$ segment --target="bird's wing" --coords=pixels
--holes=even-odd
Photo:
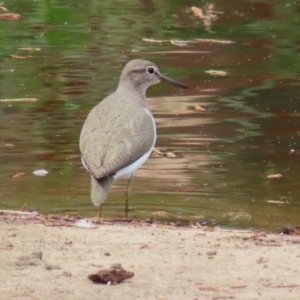
[[[100,106],[96,106],[89,114],[83,127],[80,139],[80,147],[85,166],[94,177],[99,178],[112,174],[136,161],[153,147],[155,140],[155,123],[149,111],[145,107],[135,110],[134,114],[130,117],[115,111],[110,110],[110,116],[106,115],[103,111],[99,115]]]

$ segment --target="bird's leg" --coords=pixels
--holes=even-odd
[[[100,219],[101,219],[102,215],[102,204],[100,204],[99,209],[97,214],[97,218]]]
[[[135,173],[132,173],[127,184],[127,186],[125,194],[125,220],[127,220],[128,216],[128,208],[129,196],[129,192],[130,184],[132,181],[134,174]]]

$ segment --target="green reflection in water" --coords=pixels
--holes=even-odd
[[[299,5],[290,0],[280,3],[272,1],[224,1],[215,1],[216,10],[224,12],[212,26],[210,33],[188,9],[195,3],[184,4],[180,1],[77,1],[43,1],[15,0],[6,5],[11,12],[22,13],[22,20],[15,22],[0,20],[0,98],[36,97],[40,100],[35,103],[0,103],[0,162],[2,166],[0,196],[0,207],[17,209],[25,202],[32,208],[45,213],[78,213],[84,216],[93,216],[95,211],[89,199],[89,176],[81,167],[78,143],[80,130],[88,111],[100,100],[115,89],[123,65],[131,58],[141,57],[155,61],[163,72],[188,84],[191,88],[184,93],[162,85],[151,89],[149,96],[171,96],[153,99],[150,104],[156,117],[159,133],[157,147],[173,148],[183,154],[184,158],[171,161],[160,157],[150,159],[138,174],[132,189],[132,217],[154,217],[167,220],[204,221],[229,226],[276,229],[285,225],[297,225],[299,212],[298,188],[299,160],[299,78]],[[236,43],[228,45],[201,43],[180,47],[167,43],[149,43],[142,41],[143,37],[163,40],[204,38],[230,40]],[[123,216],[123,195],[121,182],[113,190],[103,210],[108,216]],[[190,104],[199,104],[208,107],[207,113],[196,113],[185,109]],[[211,76],[203,72],[212,69],[227,71],[229,75],[223,78]],[[46,168],[51,172],[44,178],[33,177],[32,170]],[[267,175],[280,173],[284,176],[278,180],[267,180]],[[281,200],[287,204],[280,206],[269,204],[267,200]],[[12,54],[33,56],[27,59],[13,59]],[[18,172],[26,172],[25,177],[18,179],[11,177]],[[20,47],[41,48],[41,51],[23,51]]]

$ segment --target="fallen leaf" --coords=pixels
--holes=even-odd
[[[176,155],[172,152],[168,152],[164,154],[167,156],[165,157],[172,158],[176,158]]]
[[[13,58],[20,59],[28,59],[33,57],[31,56],[25,56],[13,55],[9,55]]]
[[[4,3],[0,3],[0,10],[7,12],[8,10],[8,9],[4,7]]]
[[[7,13],[5,14],[0,14],[0,19],[11,20],[19,20],[21,19],[21,15],[20,14],[12,13]]]
[[[146,38],[142,38],[142,40],[146,42],[159,43],[168,43],[171,41],[167,40],[159,40]]]
[[[168,54],[197,54],[210,53],[207,51],[200,51],[184,50],[173,50],[171,51],[157,51],[149,52],[147,53],[156,54],[165,54],[163,55]]]
[[[268,175],[267,178],[271,179],[276,178],[280,178],[284,175],[280,174],[271,174],[273,175]]]
[[[238,286],[231,286],[231,289],[240,289],[245,288],[248,286],[246,285],[240,285]]]
[[[35,102],[39,100],[36,98],[16,98],[14,99],[0,99],[0,102]]]
[[[206,254],[209,256],[213,256],[217,254],[217,251],[208,251]]]
[[[171,40],[170,43],[174,45],[181,46],[187,46],[187,43],[185,41],[175,40]]]
[[[20,210],[21,212],[25,211],[25,210],[27,207],[27,203],[25,203],[21,206]]]
[[[205,73],[215,76],[224,76],[228,75],[228,73],[224,71],[212,70],[207,70],[209,71],[205,71]]]
[[[286,202],[275,200],[269,200],[266,202],[270,203],[275,204],[286,204]]]
[[[174,40],[176,39],[168,40],[159,40],[146,38],[142,38],[142,40],[146,42],[159,43],[170,43],[174,45],[181,46],[187,46],[188,44],[203,43],[208,43],[227,44],[231,44],[235,42],[228,40],[204,39],[198,38],[194,40]],[[208,53],[204,51],[189,51],[187,52],[175,52],[176,53]],[[163,52],[159,51],[161,52],[149,52],[152,53],[169,53],[167,52],[175,53],[173,52],[175,51],[167,51]],[[205,24],[208,25],[210,24]]]
[[[199,290],[204,291],[216,291],[220,290],[216,287],[212,286],[202,286],[198,287]]]
[[[212,13],[213,12],[212,9],[214,6],[213,4],[208,4],[202,9],[199,8],[194,6],[190,8],[192,9],[191,10],[195,16],[200,18],[202,21],[206,30],[209,32],[213,32],[210,29],[211,24],[212,22],[217,20],[217,15]]]
[[[39,169],[41,170],[37,170],[33,171],[33,175],[42,177],[47,175],[47,174],[50,172],[44,169]]]
[[[16,174],[12,177],[15,178],[20,178],[24,176],[26,174],[22,172],[20,172]]]
[[[146,244],[142,244],[140,247],[140,249],[143,249],[148,248],[150,247]]]
[[[135,273],[124,270],[122,267],[117,269],[112,268],[107,270],[101,270],[95,274],[92,274],[88,276],[88,280],[89,279],[95,283],[106,284],[110,285],[111,284],[116,284],[120,283],[125,280],[131,278],[135,275],[133,274]]]
[[[207,111],[207,109],[199,105],[191,105],[193,106],[188,106],[187,109],[190,110],[195,111],[199,111],[197,112],[201,111],[204,112],[202,111]]]
[[[191,10],[194,14],[196,16],[202,19],[206,18],[205,17],[203,13],[203,10],[194,6],[190,8],[192,9]]]
[[[18,50],[27,51],[41,51],[41,48],[34,48],[28,47],[26,48],[18,48]]]
[[[172,150],[174,149],[161,149],[159,150],[159,154],[160,154],[168,158],[183,158],[183,155],[180,153],[176,153]]]
[[[159,155],[163,154],[159,149],[155,148],[153,148],[152,153],[152,155]]]
[[[234,41],[226,40],[209,39],[204,39],[198,38],[196,40],[197,42],[208,43],[213,43],[226,44],[230,44],[234,43]]]

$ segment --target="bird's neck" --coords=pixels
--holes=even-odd
[[[129,81],[121,81],[118,86],[117,91],[119,93],[123,96],[126,95],[130,95],[131,97],[135,97],[139,99],[143,102],[147,101],[146,100],[146,92],[147,86],[142,85],[138,85],[133,82]]]

